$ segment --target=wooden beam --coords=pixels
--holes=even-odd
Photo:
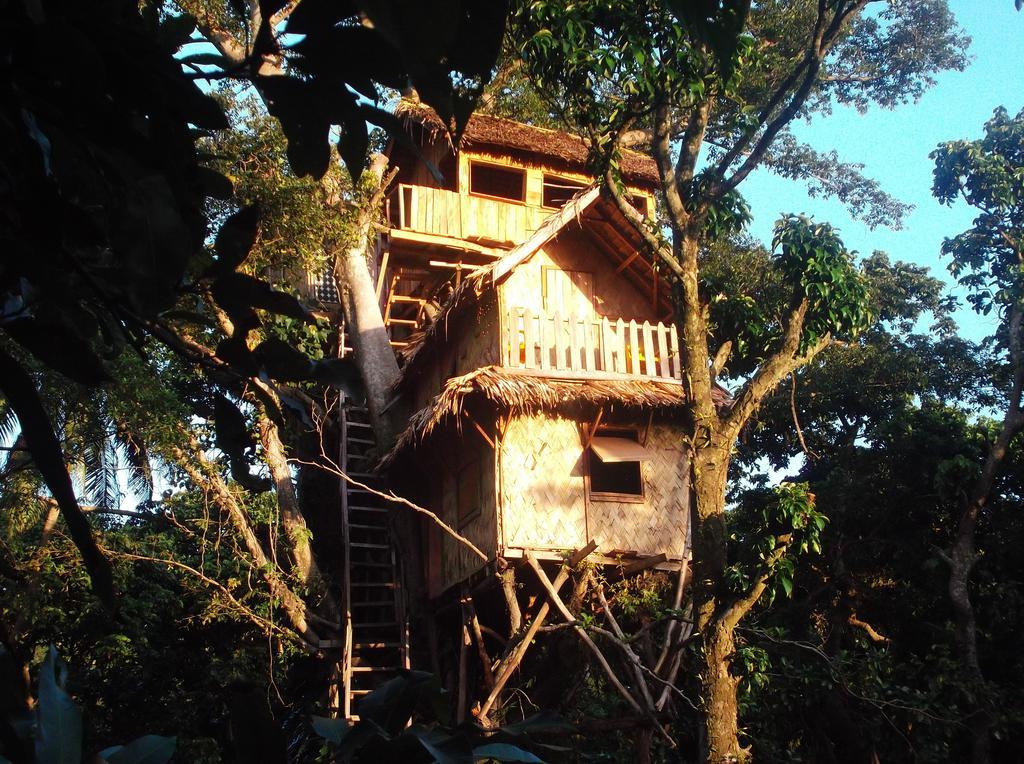
[[[491,659],[484,643],[482,631],[478,618],[472,596],[464,584],[462,590],[462,598],[463,612],[469,626],[470,632],[476,644],[482,667],[484,684],[488,691],[492,689],[495,681],[492,669]]]
[[[583,445],[583,452],[585,453],[589,448],[599,426],[603,415],[603,407],[600,407],[598,411],[593,425],[589,430],[586,441]]]
[[[615,271],[616,275],[620,273],[628,266],[638,257],[640,256],[640,251],[636,251],[631,255],[622,261]]]
[[[487,727],[487,716],[512,674],[520,664],[539,630],[543,626],[552,605],[546,600],[541,606],[526,632],[498,666],[495,684],[481,708],[476,721]],[[566,562],[562,564],[552,586],[557,590],[566,582],[572,569],[596,549],[597,545],[593,539],[588,545],[573,553]]]
[[[650,556],[643,558],[624,567],[622,571],[623,576],[630,576],[661,564],[667,562],[667,556],[664,552],[659,554]]]
[[[456,251],[471,252],[496,260],[508,253],[501,248],[485,246],[474,242],[449,236],[416,232],[398,229],[390,229],[390,236],[393,243],[405,244],[419,248],[423,248],[432,253],[439,247]]]

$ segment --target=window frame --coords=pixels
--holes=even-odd
[[[640,494],[599,491],[594,491],[592,487],[592,464],[595,459],[600,461],[600,457],[595,454],[592,448],[588,445],[584,454],[586,465],[586,487],[588,499],[594,501],[628,503],[646,503],[646,485],[643,472],[642,461],[630,462],[636,464],[639,476]],[[640,428],[636,426],[599,426],[592,436],[622,437],[623,435],[630,436],[639,444],[640,440]]]
[[[527,184],[527,174],[526,169],[495,162],[470,158],[469,163],[467,180],[468,192],[470,196],[498,201],[511,204],[526,206]],[[473,167],[478,166],[520,173],[521,177],[521,198],[517,200],[512,198],[487,194],[473,190]]]
[[[548,184],[548,178],[565,181],[569,184],[579,184],[577,192],[586,188],[589,184],[585,181],[579,180],[566,176],[553,173],[543,172],[542,175],[541,200],[541,209],[557,210],[562,206],[553,206],[545,204],[545,198],[544,189]]]

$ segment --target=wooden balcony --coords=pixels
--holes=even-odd
[[[393,230],[447,237],[454,239],[511,246],[523,242],[554,210],[423,186],[400,184],[389,195],[387,215]]]
[[[564,372],[581,376],[627,376],[679,381],[681,377],[678,337],[675,326],[605,318],[547,315],[523,308],[511,308],[503,317],[501,329],[501,345],[504,367],[537,370],[543,372]]]

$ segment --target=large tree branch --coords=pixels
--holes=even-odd
[[[714,174],[721,179],[710,191],[709,197],[716,198],[733,189],[749,175],[761,162],[765,154],[781,130],[795,117],[806,101],[819,77],[822,62],[839,38],[846,21],[855,13],[863,9],[871,0],[858,0],[848,3],[838,3],[830,22],[824,25],[827,2],[819,0],[818,15],[810,43],[802,61],[777,89],[758,117],[763,130],[752,129],[726,153],[716,166]],[[758,133],[760,134],[743,163],[730,177],[726,178],[727,170],[751,145]],[[780,108],[785,100],[786,105]]]
[[[808,303],[804,298],[790,313],[785,327],[781,347],[761,365],[737,396],[723,423],[726,432],[735,437],[760,404],[764,397],[776,387],[790,373],[811,360],[832,342],[831,334],[827,334],[804,352],[798,355]]]
[[[308,623],[309,613],[306,604],[287,584],[280,569],[268,556],[257,536],[246,512],[217,471],[204,456],[200,445],[193,435],[182,428],[182,435],[190,451],[178,446],[172,446],[170,454],[196,486],[209,492],[214,501],[229,518],[255,568],[264,580],[272,596],[279,602],[294,630],[309,644],[319,645],[320,639]]]
[[[775,546],[764,563],[761,571],[748,591],[742,596],[731,602],[724,610],[719,618],[731,631],[758,601],[764,592],[776,565],[786,553],[792,540],[792,534],[784,534],[777,537]]]
[[[115,596],[112,572],[109,562],[95,542],[88,521],[78,504],[62,450],[49,417],[42,404],[32,379],[16,360],[0,346],[0,389],[18,418],[26,444],[32,455],[33,462],[59,507],[73,542],[79,550],[96,594],[110,610],[115,607]]]

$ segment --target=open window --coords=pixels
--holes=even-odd
[[[588,454],[590,499],[599,500],[622,501],[643,501],[644,495],[641,462],[651,460],[651,455],[638,441],[638,436],[635,430],[600,428],[591,440]]]
[[[520,203],[525,201],[525,171],[521,169],[499,165],[478,162],[472,161],[470,165],[470,194],[491,197]]]
[[[580,181],[544,173],[543,178],[543,206],[549,208],[561,208],[577,193],[587,185]]]
[[[648,201],[647,197],[639,194],[634,194],[627,197],[627,200],[642,216],[647,217],[649,216],[648,205]]]

